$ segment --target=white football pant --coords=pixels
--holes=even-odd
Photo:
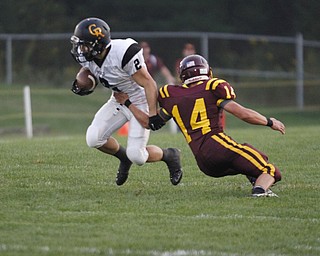
[[[103,105],[98,111],[95,115],[93,120],[90,126],[88,127],[86,135],[86,141],[88,146],[94,148],[98,148],[102,146],[106,143],[110,136],[120,128],[128,121],[130,121],[128,135],[126,152],[129,159],[134,163],[138,165],[143,165],[147,160],[149,155],[146,149],[146,147],[150,134],[150,130],[143,128],[133,115],[129,109],[117,103],[114,97],[111,97],[108,102]],[[148,104],[141,104],[139,105],[134,105],[146,113],[148,113]]]

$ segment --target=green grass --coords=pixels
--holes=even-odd
[[[109,96],[98,92],[95,96],[81,97],[74,95],[68,89],[31,89],[34,128],[47,127],[45,133],[35,132],[35,139],[29,140],[15,130],[24,126],[22,98],[22,90],[8,88],[1,91],[0,99],[0,128],[7,131],[0,136],[0,255],[126,255],[153,256],[217,255],[221,256],[240,255],[320,255],[320,249],[320,171],[320,135],[320,107],[307,108],[303,111],[298,111],[293,108],[279,108],[257,109],[262,113],[280,118],[287,125],[287,134],[283,136],[265,127],[253,127],[227,115],[227,133],[240,143],[247,142],[265,152],[282,171],[283,180],[272,189],[280,198],[250,198],[250,186],[244,177],[238,176],[216,179],[208,177],[199,171],[191,152],[180,133],[175,135],[166,133],[167,129],[152,133],[150,143],[163,147],[176,146],[182,150],[184,174],[181,184],[172,187],[164,162],[148,164],[140,167],[133,166],[127,183],[119,188],[114,182],[118,164],[117,160],[86,146],[84,133],[95,112]],[[118,137],[119,141],[125,145],[125,137]]]
[[[83,136],[40,137],[30,140],[22,138],[5,138],[0,140],[0,198],[1,202],[0,215],[0,255],[7,255],[320,255],[320,225],[319,200],[320,188],[319,155],[320,151],[319,126],[288,127],[287,134],[283,136],[263,127],[247,127],[247,129],[230,129],[229,135],[240,142],[249,142],[268,154],[272,162],[277,164],[283,173],[283,180],[272,190],[281,197],[254,199],[250,197],[250,186],[244,177],[239,176],[216,179],[205,176],[199,171],[181,134],[172,135],[162,132],[153,133],[149,142],[164,147],[175,145],[181,149],[183,154],[184,177],[181,184],[174,186],[170,184],[168,173],[163,163],[147,164],[141,167],[133,166],[128,182],[121,187],[117,187],[114,182],[118,161],[86,146]],[[119,137],[120,142],[125,143],[125,138]]]

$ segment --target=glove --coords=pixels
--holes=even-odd
[[[76,81],[75,79],[72,85],[71,91],[76,94],[82,96],[88,95],[92,93],[93,91],[94,90],[89,91],[91,90],[83,89],[79,88],[76,83],[77,79]]]
[[[165,125],[165,122],[158,114],[150,117],[149,118],[149,128],[154,131],[158,130]]]

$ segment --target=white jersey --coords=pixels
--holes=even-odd
[[[89,68],[92,73],[97,77],[104,87],[110,88],[114,91],[120,91],[128,94],[131,101],[137,104],[142,104],[147,103],[144,88],[139,85],[133,80],[131,76],[138,71],[141,67],[145,67],[144,56],[143,58],[142,49],[138,45],[136,41],[130,38],[125,39],[119,39],[111,40],[111,48],[100,68],[94,61],[88,61],[80,64],[85,67]]]

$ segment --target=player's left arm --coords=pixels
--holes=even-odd
[[[132,75],[132,77],[136,83],[143,87],[144,87],[145,93],[146,93],[146,97],[149,107],[149,115],[152,116],[157,115],[157,87],[156,83],[149,73],[146,67],[143,66],[136,72]]]
[[[262,125],[271,127],[273,130],[277,130],[283,134],[285,134],[285,127],[283,123],[278,120],[274,118],[268,118],[254,110],[244,107],[238,103],[234,101],[236,95],[233,88],[229,83],[225,81],[220,79],[221,80],[213,80],[212,88],[214,88],[215,94],[220,98],[217,102],[217,106],[222,108],[228,112],[232,114],[238,118],[248,123],[256,125]]]
[[[143,127],[149,129],[149,124],[148,126],[149,120],[149,116],[144,112],[131,103],[127,94],[122,92],[114,92],[114,96],[118,103],[122,104],[120,105],[125,105],[131,111],[134,116]]]
[[[262,125],[271,127],[273,130],[277,130],[283,134],[285,134],[285,128],[284,124],[280,121],[274,118],[268,118],[257,112],[257,111],[244,107],[238,103],[232,100],[227,100],[222,105],[223,109],[232,114],[242,120],[248,123],[256,125]]]
[[[147,70],[142,51],[142,48],[133,40],[131,40],[132,44],[128,48],[125,53],[122,59],[121,65],[124,70],[128,73],[137,84],[144,88],[149,108],[149,116],[153,116],[157,114],[157,84]]]
[[[158,114],[152,117],[153,118],[154,118],[153,122],[150,122],[150,119],[148,115],[144,112],[138,108],[130,101],[128,96],[126,93],[120,92],[114,92],[114,96],[118,103],[119,103],[126,106],[131,111],[134,116],[138,121],[144,128],[151,129],[154,131],[159,129],[172,117],[162,108],[160,109]]]

